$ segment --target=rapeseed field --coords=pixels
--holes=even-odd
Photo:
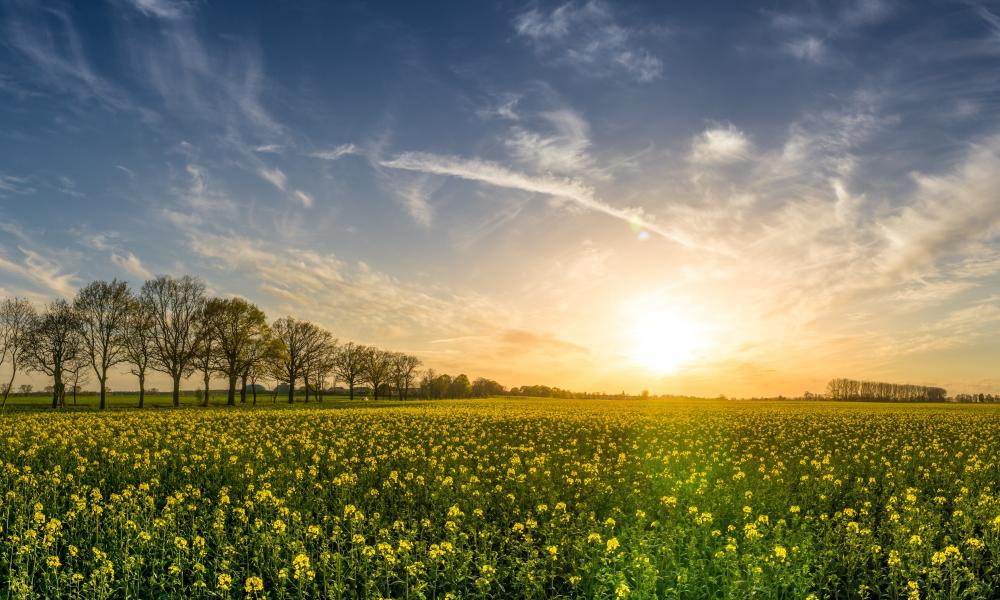
[[[989,598],[1000,584],[1000,499],[997,458],[1000,454],[1000,410],[985,406],[836,404],[830,403],[525,400],[419,403],[386,407],[146,410],[87,413],[15,413],[0,417],[0,593],[8,598],[751,598]]]

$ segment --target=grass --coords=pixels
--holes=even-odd
[[[14,412],[33,411],[51,410],[51,396],[35,394],[27,395],[11,393],[5,410]],[[66,399],[66,406],[59,411],[80,412],[97,411],[99,404],[99,395],[95,393],[78,394],[75,402],[70,394]],[[113,410],[128,409],[136,409],[138,405],[138,393],[112,393],[107,396],[108,408]],[[147,393],[145,397],[145,409],[173,409],[171,392]],[[352,404],[347,395],[324,395],[323,404],[317,403],[314,397],[310,397],[310,404],[333,407],[342,407],[346,405],[357,405],[364,400],[364,396],[356,396]],[[278,395],[273,403],[271,393],[258,392],[257,403],[258,407],[287,406],[287,395]],[[182,392],[180,399],[180,408],[201,408],[200,401],[193,392]],[[226,407],[226,392],[221,390],[210,395],[209,407]],[[251,407],[252,395],[248,392],[245,407]],[[304,395],[297,395],[296,403],[304,403]],[[392,401],[380,399],[380,404]],[[241,404],[237,393],[237,405]]]
[[[971,405],[892,405],[768,402],[587,401],[495,398],[490,400],[368,404],[338,400],[322,405],[190,410],[22,411],[0,416],[0,586],[9,597],[398,598],[929,598],[989,598],[1000,585],[1000,499],[996,494],[1000,448],[1000,407]]]

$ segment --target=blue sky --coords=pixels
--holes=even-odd
[[[315,320],[347,339],[415,352],[432,368],[492,376],[509,385],[540,382],[582,389],[747,394],[818,392],[833,375],[943,384],[953,391],[996,391],[1000,310],[998,103],[1000,99],[1000,4],[967,2],[612,3],[366,3],[119,0],[57,3],[2,0],[0,18],[0,292],[38,300],[67,295],[90,279],[120,277],[138,285],[152,273],[196,274],[217,294],[243,294],[275,316],[288,313]]]

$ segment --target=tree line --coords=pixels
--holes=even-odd
[[[136,293],[124,281],[95,281],[81,288],[72,300],[55,299],[40,312],[25,298],[7,298],[0,301],[0,363],[10,367],[8,380],[0,384],[0,411],[5,407],[18,375],[30,371],[51,377],[52,408],[65,405],[67,383],[74,394],[91,371],[99,386],[99,408],[107,408],[107,378],[112,369],[126,364],[138,381],[138,407],[144,406],[147,376],[155,370],[171,378],[173,406],[179,406],[181,380],[198,374],[204,386],[202,405],[208,405],[211,378],[221,376],[227,381],[227,404],[235,405],[238,389],[241,403],[250,389],[256,404],[258,381],[269,380],[286,383],[288,403],[293,402],[300,383],[307,403],[312,393],[319,401],[331,382],[343,381],[352,400],[356,388],[367,385],[375,398],[394,393],[403,401],[418,379],[421,362],[416,356],[351,342],[340,343],[330,332],[313,323],[287,316],[269,323],[263,310],[241,298],[209,298],[203,283],[192,276],[162,276],[145,282]],[[473,388],[465,374],[459,391]],[[453,393],[451,378],[445,394]]]
[[[946,389],[938,387],[856,380],[843,378],[830,380],[827,386],[827,397],[834,400],[860,401],[901,402],[934,402],[945,401],[947,397]]]

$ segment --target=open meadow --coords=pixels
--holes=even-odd
[[[367,404],[361,402],[245,408],[114,410],[102,413],[20,410],[0,416],[0,587],[5,597],[430,598],[592,597],[597,598],[988,598],[1000,584],[1000,498],[997,494],[1000,410],[994,406],[705,401],[595,401],[492,398],[487,400]]]

